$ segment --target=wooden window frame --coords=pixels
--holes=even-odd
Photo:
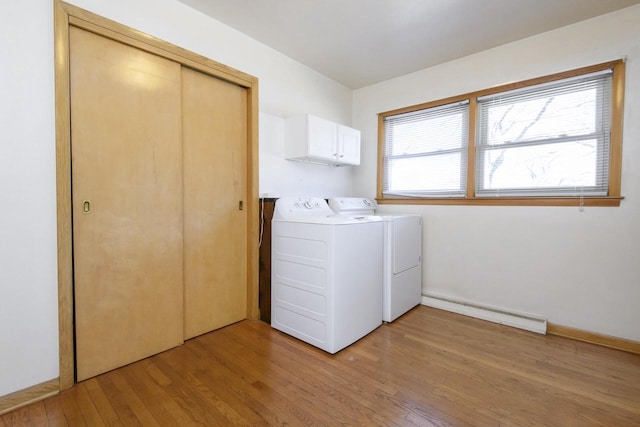
[[[379,204],[452,205],[514,206],[569,206],[618,207],[622,199],[621,192],[622,138],[623,131],[625,62],[620,59],[545,76],[499,86],[438,100],[384,112],[378,114],[378,151],[377,200]],[[608,185],[608,196],[573,196],[551,197],[530,196],[510,197],[475,197],[476,152],[475,148],[476,128],[478,117],[477,98],[484,96],[593,73],[608,69],[613,69],[611,100],[611,122]],[[386,117],[431,108],[465,100],[469,100],[467,175],[466,194],[464,198],[415,197],[383,196],[385,134],[384,123]]]

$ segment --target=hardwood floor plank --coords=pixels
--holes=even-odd
[[[149,361],[144,359],[137,368],[129,366],[121,371],[123,373],[124,379],[134,394],[138,399],[141,405],[145,406],[148,411],[159,425],[178,425],[178,420],[174,416],[176,413],[175,408],[165,404],[168,402],[173,404],[173,400],[165,394],[163,390],[153,381],[146,371]]]
[[[10,426],[30,426],[31,422],[28,415],[28,411],[29,411],[27,407],[22,407],[2,417],[6,417],[5,423]]]
[[[114,384],[113,379],[115,376],[119,375],[118,370],[115,370],[99,376],[95,378],[106,396],[108,396],[109,402],[114,411],[117,415],[119,420],[122,425],[126,426],[141,425],[133,412],[125,398],[118,387]]]
[[[421,306],[389,324],[384,324],[375,331],[337,354],[331,355],[282,333],[259,321],[243,321],[187,341],[179,347],[75,385],[72,389],[38,403],[1,416],[0,426],[44,425],[133,426],[138,425],[185,426],[201,425],[240,426],[297,425],[320,426],[348,425],[387,426],[640,426],[640,356],[556,336],[545,336]]]
[[[77,387],[73,389],[73,396],[75,401],[77,401],[77,405],[84,421],[85,425],[101,425],[106,424],[101,414],[98,410],[89,394],[85,383],[80,383]]]
[[[244,406],[252,406],[249,398],[245,397],[250,395],[252,391],[250,384],[246,382],[236,374],[230,371],[224,366],[208,354],[201,359],[201,361],[193,365],[195,370],[192,377],[187,380],[194,381],[193,377],[198,377],[201,382],[206,384],[214,389],[219,389],[223,388],[235,390],[237,389],[246,391],[244,395],[239,398]],[[193,347],[198,345],[197,340],[193,340],[184,344],[184,347]],[[209,365],[212,369],[201,368],[198,363],[203,363]],[[188,375],[188,372],[181,370],[180,375]],[[159,365],[159,369],[163,369],[163,365]],[[228,381],[230,379],[237,381]]]
[[[60,402],[60,395],[70,391],[68,390],[58,395],[44,400],[45,407],[48,421],[50,426],[63,427],[69,426],[68,425],[66,418]]]
[[[254,403],[247,393],[242,392],[251,385],[239,378],[225,367],[216,363],[214,359],[208,358],[202,358],[195,361],[193,372],[184,373],[186,378],[192,383],[195,389],[199,391],[208,401],[217,406],[218,411],[224,415],[229,421],[233,420],[234,424],[267,425],[266,421],[253,409]],[[192,350],[198,346],[198,342],[188,343]],[[235,378],[240,381],[229,381],[230,378]],[[221,406],[221,402],[225,402],[225,406]],[[215,370],[209,368],[215,365]]]
[[[264,422],[261,416],[245,406],[242,397],[237,395],[231,387],[221,387],[221,381],[225,381],[228,376],[236,376],[228,371],[224,363],[216,363],[215,352],[209,351],[198,355],[199,342],[195,340],[183,344],[184,353],[180,357],[191,361],[180,370],[181,377],[187,380],[195,392],[197,397],[202,399],[202,405],[206,408],[215,408],[218,415],[222,417],[225,423],[231,425],[242,425],[254,423],[260,424]],[[249,384],[243,382],[238,388],[247,388]]]
[[[122,398],[126,403],[135,417],[137,424],[144,426],[159,426],[160,424],[154,415],[153,411],[157,411],[153,401],[146,396],[139,396],[133,383],[127,377],[127,373],[129,366],[113,372],[112,381],[117,388]]]
[[[305,363],[306,358],[300,358],[284,366],[278,361],[270,362],[270,368],[276,374],[284,378],[289,377],[292,382],[286,386],[298,394],[307,396],[308,404],[312,406],[332,404],[332,414],[333,420],[342,416],[342,422],[346,423],[350,420],[344,416],[344,409],[348,412],[353,412],[353,405],[354,401],[349,397],[330,388],[326,381],[327,376],[315,376],[313,370],[313,364]],[[259,358],[263,355],[255,352]],[[246,363],[252,363],[250,359]]]
[[[80,406],[82,402],[78,399],[79,389],[74,389],[67,391],[69,392],[62,393],[57,396],[61,406],[66,422],[71,426],[83,426],[87,424],[83,416],[83,410],[87,412],[91,411],[91,408],[83,408]]]
[[[387,371],[394,377],[389,383],[397,384],[397,377],[394,372],[395,366],[388,366],[380,370],[378,365],[365,363],[358,357],[363,351],[357,353],[350,351],[354,348],[365,349],[365,343],[372,342],[378,331],[385,330],[381,328],[373,335],[368,336],[358,342],[358,346],[348,348],[336,355],[332,356],[311,347],[311,354],[319,359],[310,359],[305,364],[311,367],[318,366],[326,371],[328,365],[336,374],[329,377],[334,387],[337,383],[341,386],[347,388],[351,395],[360,396],[362,405],[370,408],[374,408],[378,416],[385,416],[380,425],[395,425],[395,423],[405,423],[415,415],[408,411],[409,407],[393,403],[393,396],[398,393],[398,387],[389,387],[386,382],[376,380]],[[377,360],[378,356],[372,357],[371,355],[381,351],[376,344],[367,347],[366,353],[370,356],[366,360]],[[294,342],[283,334],[285,346],[291,346]],[[360,373],[358,382],[353,381],[353,371]],[[375,395],[371,396],[371,390],[378,390]],[[437,411],[432,410],[437,417]],[[460,424],[460,420],[454,420]]]
[[[242,380],[235,384],[227,379],[239,377],[220,363],[212,363],[210,357],[211,353],[198,341],[189,342],[188,347],[195,356],[194,364],[195,370],[188,374],[195,387],[212,402],[218,406],[218,410],[236,425],[268,425],[262,416],[253,409],[255,402],[248,394],[242,391],[252,385],[248,382]],[[221,402],[225,402],[225,406],[221,406]]]
[[[261,350],[266,346],[256,345],[254,351],[260,360],[267,360],[270,369],[276,369],[284,377],[291,374],[295,375],[297,381],[312,397],[312,401],[332,407],[332,417],[334,421],[348,423],[367,422],[371,424],[377,422],[383,425],[394,425],[391,420],[382,418],[380,414],[371,409],[373,405],[368,401],[361,399],[360,389],[353,386],[357,386],[342,379],[346,377],[340,369],[341,365],[332,360],[337,357],[329,355],[312,347],[308,347],[308,351],[301,356],[299,352],[290,347],[291,339],[282,334],[281,346],[283,350],[291,355],[284,360],[288,363],[283,365],[279,360],[268,360],[268,354]],[[244,334],[240,337],[249,343],[258,343],[260,338]],[[367,384],[369,389],[384,388],[383,383]],[[348,388],[348,392],[340,392],[336,383]]]
[[[98,378],[93,378],[76,385],[75,387],[83,387],[86,391],[92,403],[100,415],[101,418],[106,425],[113,426],[123,426],[115,410],[111,404],[110,400],[103,390],[101,386]]]
[[[47,416],[45,407],[43,402],[41,401],[28,406],[27,411],[27,417],[29,421],[32,425],[43,426],[47,426],[48,424]]]
[[[246,347],[236,339],[235,334],[228,336],[228,330],[219,332],[224,340],[224,345],[215,346],[216,354],[220,354],[220,360],[227,360],[226,365],[237,375],[250,378],[251,382],[260,381],[267,386],[266,390],[272,390],[283,395],[279,398],[288,410],[293,412],[298,419],[298,423],[327,423],[331,421],[330,414],[316,410],[313,400],[307,400],[312,391],[304,388],[303,383],[295,374],[293,369],[289,370],[284,374],[273,362],[269,368],[263,371],[257,368],[256,364],[247,362],[242,355],[248,353]],[[281,389],[287,392],[286,394],[280,393]],[[295,401],[290,398],[295,396]]]
[[[629,410],[638,416],[638,399],[632,396],[640,396],[639,382],[630,381],[625,376],[624,384],[620,384],[620,392],[627,398],[611,399],[612,388],[620,379],[608,375],[607,387],[597,388],[599,382],[585,374],[584,367],[577,370],[567,370],[558,376],[559,372],[550,372],[547,366],[540,362],[540,354],[532,350],[533,357],[528,354],[528,350],[518,357],[513,351],[508,352],[508,358],[503,355],[499,356],[493,356],[484,363],[492,363],[495,369],[502,375],[524,379],[524,383],[534,382],[536,388],[551,387],[548,392],[553,394],[556,399],[567,397],[572,401],[576,401],[591,408],[600,405],[610,411]],[[633,363],[627,366],[627,374],[631,373],[637,380],[639,371],[638,357],[629,357],[623,352],[608,352],[609,363],[599,364],[593,364],[594,360],[601,360],[602,351],[607,350],[600,347],[593,346],[584,348],[579,355],[567,349],[551,350],[547,349],[545,353],[554,352],[571,365],[576,358],[592,358],[589,370],[597,369],[601,372],[606,372],[606,366],[612,361],[611,357],[615,358],[615,365],[619,367],[624,366],[616,362],[624,361]],[[482,351],[475,350],[469,353],[472,358],[482,358]],[[545,337],[542,341],[532,333],[532,338],[537,342],[547,341],[550,337]],[[509,335],[517,333],[509,328],[503,331]],[[571,347],[574,343],[570,341],[564,341]],[[527,342],[519,341],[521,346]],[[631,399],[631,404],[626,400]]]
[[[471,376],[465,372],[454,369],[458,361],[445,354],[441,355],[431,354],[423,360],[416,358],[411,360],[410,364],[403,364],[400,357],[394,367],[386,368],[394,382],[401,386],[402,391],[397,397],[399,402],[414,402],[413,407],[422,409],[420,416],[425,417],[425,411],[430,416],[435,416],[457,425],[476,425],[480,423],[490,423],[495,422],[496,418],[492,413],[486,413],[487,408],[477,404],[476,394],[485,391],[476,389],[472,381],[477,381],[475,372],[471,371]],[[495,393],[493,386],[490,392]],[[420,346],[416,350],[421,351]]]
[[[215,373],[211,372],[202,377],[202,380],[215,384],[219,387],[227,388],[232,391],[247,409],[255,413],[260,420],[257,424],[265,423],[268,425],[281,425],[288,424],[295,425],[300,423],[300,419],[295,414],[289,411],[287,399],[277,391],[279,386],[275,389],[257,378],[246,378],[245,373],[239,374],[231,367],[227,366],[223,363],[215,363],[221,360],[215,358],[210,360],[211,364],[215,364],[217,368]]]

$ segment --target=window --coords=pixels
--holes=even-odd
[[[620,201],[620,165],[624,64],[621,60],[581,69],[380,114],[381,173],[378,197],[381,203],[400,199],[403,204],[412,201],[419,203],[473,204],[571,205],[618,206]]]
[[[385,194],[404,196],[446,196],[463,197],[465,193],[466,178],[468,123],[468,103],[467,101],[391,116],[385,118],[385,140],[394,142],[385,146],[384,164]]]
[[[545,196],[578,195],[607,196],[610,99],[611,95],[611,71],[516,90],[512,93],[499,93],[478,99],[478,128],[476,148],[476,196],[487,197],[504,195],[511,196],[541,195]]]

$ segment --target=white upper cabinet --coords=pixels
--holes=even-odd
[[[303,133],[292,134],[291,144],[300,144],[298,157],[300,154],[313,158],[329,160],[335,160],[337,153],[337,124],[333,122],[320,118],[312,116],[301,117],[306,120],[306,125],[302,119],[301,121]]]
[[[325,119],[306,114],[289,118],[285,122],[285,157],[290,160],[304,161],[314,163],[337,166],[346,165],[360,165],[360,131]]]
[[[361,135],[359,130],[338,124],[337,128],[338,148],[338,152],[339,160],[343,163],[353,165],[360,165],[360,145]]]

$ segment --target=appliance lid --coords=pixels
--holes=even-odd
[[[314,224],[338,226],[345,225],[350,225],[377,222],[382,222],[383,220],[381,217],[373,215],[338,215],[334,214],[329,216],[293,216],[285,218],[273,218],[272,222],[280,222],[299,223]]]

